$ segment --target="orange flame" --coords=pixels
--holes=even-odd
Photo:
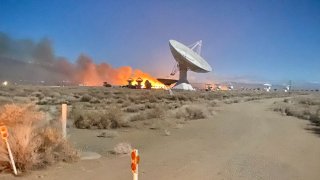
[[[228,86],[224,85],[221,85],[220,88],[220,90],[225,91],[229,90]]]
[[[165,86],[155,78],[148,74],[138,69],[134,70],[129,66],[125,66],[117,68],[114,68],[110,65],[106,63],[94,64],[92,60],[85,56],[80,56],[77,62],[76,68],[75,79],[80,83],[86,86],[102,86],[103,82],[107,82],[113,85],[128,85],[127,79],[131,78],[134,80],[138,79],[139,77],[143,79],[142,86],[143,87],[146,80],[147,80],[151,83],[153,88],[165,88]]]

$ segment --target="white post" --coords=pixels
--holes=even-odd
[[[62,115],[61,119],[62,129],[62,134],[63,138],[66,138],[67,133],[66,130],[67,112],[67,104],[62,104]]]
[[[11,164],[15,175],[17,175],[17,171],[13,157],[10,146],[9,145],[8,140],[5,140],[7,147],[7,148],[9,155]]]
[[[138,166],[139,166],[137,162],[136,165],[136,170],[134,174],[133,172],[133,180],[138,180]],[[136,157],[140,157],[139,156],[137,148],[135,151],[136,153]]]

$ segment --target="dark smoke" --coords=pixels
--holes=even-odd
[[[53,84],[58,83],[64,81],[73,81],[72,74],[70,70],[74,69],[72,64],[69,63],[66,59],[57,57],[54,55],[54,51],[51,44],[50,40],[45,38],[39,41],[40,42],[35,42],[29,39],[22,39],[16,40],[5,34],[0,32],[0,80],[8,80],[16,82],[25,83],[29,83],[36,84],[42,81],[49,84]]]
[[[16,40],[3,33],[0,33],[0,81],[9,80],[21,84],[35,84],[58,85],[72,85],[81,84],[91,86],[99,86],[106,82],[115,85],[123,85],[127,83],[127,79],[131,77],[135,79],[140,78],[147,80],[153,84],[159,86],[163,85],[153,77],[146,73],[138,69],[133,70],[130,66],[123,66],[118,68],[114,68],[107,63],[95,64],[93,60],[87,56],[81,54],[75,63],[70,63],[67,59],[55,56],[51,41],[45,38],[37,42],[35,42],[29,39],[22,39]]]

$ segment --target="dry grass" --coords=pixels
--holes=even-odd
[[[311,95],[313,96],[303,97],[295,97],[290,99],[286,99],[285,98],[283,102],[278,102],[274,104],[273,109],[274,111],[281,112],[283,115],[292,116],[302,119],[309,120],[313,123],[318,126],[320,126],[320,95]]]
[[[186,120],[192,120],[203,119],[207,117],[202,109],[199,108],[195,106],[189,106],[176,112],[175,116],[177,119],[181,119],[182,118]]]
[[[187,114],[186,117],[187,119],[191,120],[202,119],[206,118],[206,116],[202,109],[199,108],[194,106],[190,106],[192,107],[188,107],[185,109]]]
[[[74,118],[74,124],[77,128],[84,129],[113,129],[122,127],[126,127],[127,125],[124,120],[122,111],[118,108],[109,108],[111,109],[103,110],[91,110],[73,109],[71,113]]]
[[[59,161],[64,161],[68,162],[76,160],[78,157],[77,152],[67,141],[62,138],[60,131],[51,127],[43,127],[37,126],[43,117],[43,114],[36,110],[34,106],[28,105],[6,105],[1,109],[0,122],[6,125],[9,130],[9,138],[8,138],[11,148],[16,165],[19,171],[26,171],[34,169],[42,168]],[[2,170],[10,168],[6,152],[6,149],[3,142],[0,143],[0,170]]]
[[[146,119],[159,118],[163,118],[165,114],[165,109],[167,109],[163,106],[156,106],[155,108],[150,110],[146,112]]]
[[[131,115],[130,122],[131,122],[147,120],[152,119],[160,119],[165,117],[165,107],[161,106],[156,106],[152,109],[150,109],[146,111],[142,112],[140,112],[132,116]]]
[[[144,112],[140,112],[140,113],[134,115],[130,117],[130,122],[141,121],[146,120],[146,116]]]
[[[175,91],[173,96],[169,95],[169,92],[164,90],[133,90],[124,88],[86,87],[56,87],[34,86],[12,86],[12,88],[0,88],[0,106],[3,102],[7,103],[21,101],[23,96],[38,105],[44,111],[49,113],[50,117],[57,117],[57,114],[47,111],[53,106],[57,106],[62,103],[66,103],[74,108],[69,117],[74,120],[75,127],[89,129],[109,129],[125,127],[145,127],[162,120],[166,121],[170,119],[170,123],[183,118],[187,120],[194,119],[199,119],[213,115],[206,112],[213,111],[209,108],[215,108],[218,104],[229,103],[227,104],[273,97],[282,97],[289,94],[275,93],[228,91],[209,92],[203,91],[190,92],[180,91]],[[190,107],[187,111],[186,107]],[[150,119],[153,121],[148,121]]]
[[[84,95],[80,98],[81,103],[82,102],[89,102],[92,98],[93,97],[87,94],[86,94]]]
[[[140,111],[146,110],[145,109],[145,105],[132,105],[126,108],[126,112],[133,113]]]

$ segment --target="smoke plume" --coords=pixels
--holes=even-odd
[[[127,84],[127,81],[130,77],[134,79],[140,77],[145,80],[149,80],[153,85],[160,85],[158,81],[150,75],[139,70],[138,69],[134,70],[131,67],[127,66],[116,68],[107,63],[95,64],[92,59],[85,55],[80,55],[76,62],[72,63],[64,58],[55,56],[51,41],[45,38],[37,42],[27,39],[21,39],[17,40],[12,38],[5,34],[0,32],[0,80],[9,80],[26,84],[37,84],[40,82],[52,85],[58,85],[64,82],[68,82],[72,84],[81,84],[91,86],[99,86],[103,84],[103,82],[107,82],[113,85],[122,85]]]

